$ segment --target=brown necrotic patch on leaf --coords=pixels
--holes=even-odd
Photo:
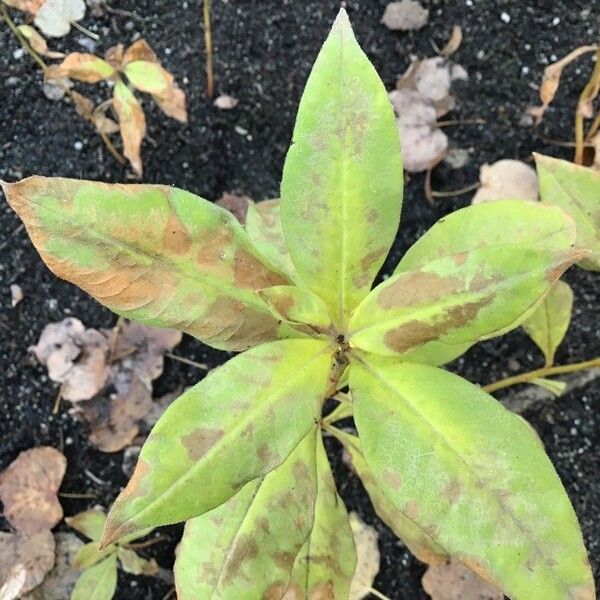
[[[255,539],[247,535],[240,535],[235,546],[232,550],[228,560],[224,566],[222,580],[225,585],[233,584],[241,576],[245,564],[258,556],[259,552],[259,548]]]
[[[454,600],[458,598],[473,600],[502,600],[505,596],[497,587],[493,587],[470,569],[455,561],[429,567],[422,579],[423,589],[431,596],[432,600]]]
[[[263,595],[262,600],[305,600],[303,592],[297,584],[287,585],[281,582],[278,582],[273,584],[267,589]]]
[[[189,250],[192,244],[192,240],[189,232],[185,226],[173,211],[171,211],[168,216],[163,233],[163,244],[168,250],[176,254],[186,254]]]
[[[193,461],[197,461],[209,452],[218,442],[224,435],[224,429],[204,428],[199,428],[181,437],[181,441],[186,450],[189,458]]]
[[[284,285],[288,282],[286,278],[275,272],[266,269],[259,259],[243,248],[239,248],[235,253],[234,262],[234,282],[236,286],[247,289],[256,290],[273,286]]]
[[[391,469],[386,469],[382,475],[383,480],[391,487],[396,490],[400,488],[402,484],[401,476],[395,471],[389,470]]]

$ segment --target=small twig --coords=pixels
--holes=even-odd
[[[391,600],[390,598],[386,596],[382,593],[375,589],[371,587],[369,588],[368,589],[369,593],[375,596],[381,600]]]
[[[528,372],[505,378],[482,387],[483,390],[489,393],[514,385],[522,383],[530,383],[532,379],[569,373],[581,370],[585,370],[597,367],[600,367],[600,357],[582,362],[556,366],[544,367]]]
[[[124,547],[131,549],[140,549],[149,547],[168,539],[166,536],[160,535],[155,538],[148,540],[144,542],[123,544]]]
[[[212,31],[211,24],[211,0],[204,0],[203,8],[204,26],[205,51],[206,55],[206,66],[207,88],[207,95],[209,99],[212,99],[214,95],[214,84],[213,61]]]
[[[480,187],[481,183],[477,182],[456,190],[446,191],[437,191],[431,190],[431,196],[435,198],[438,197],[452,197],[464,194],[469,192],[475,190]]]
[[[115,361],[116,348],[118,339],[121,329],[123,322],[123,317],[119,316],[115,325],[112,330],[111,335],[109,354],[109,365]]]
[[[63,389],[63,384],[60,385],[52,410],[52,414],[55,415],[59,412],[60,404],[62,399]]]
[[[99,35],[90,31],[89,30],[78,23],[74,21],[71,21],[70,24],[77,29],[86,35],[93,39],[97,41],[101,38]]]
[[[206,364],[197,362],[190,359],[173,354],[169,352],[165,352],[165,356],[172,359],[189,365],[194,366],[200,369],[209,371],[210,367]]]
[[[75,493],[59,492],[58,495],[62,497],[76,499],[87,499],[96,498],[97,496],[96,494],[92,493]]]
[[[542,135],[540,138],[544,143],[555,145],[560,147],[573,148],[577,145],[572,141],[556,140],[558,139],[548,138]],[[584,147],[593,147],[592,143],[586,141],[584,143]]]
[[[453,119],[449,120],[437,121],[436,124],[439,127],[453,126],[457,125],[470,124],[486,124],[486,120],[482,118],[474,118],[470,119]]]
[[[162,600],[167,600],[175,593],[176,589],[177,588],[173,587],[163,596]]]
[[[98,477],[92,473],[89,469],[85,469],[84,472],[90,479],[99,485],[107,485],[110,483],[108,482],[103,480]]]

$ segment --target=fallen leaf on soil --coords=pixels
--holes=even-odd
[[[62,58],[66,55],[60,52],[55,52],[49,50],[45,39],[32,27],[28,25],[19,25],[18,28],[19,32],[23,35],[33,50],[39,54],[51,58]]]
[[[404,31],[421,29],[427,22],[429,14],[429,10],[423,8],[423,6],[417,0],[402,0],[400,1],[390,2],[386,7],[381,23],[391,30],[399,30]]]
[[[397,88],[388,95],[395,110],[403,147],[404,167],[408,172],[418,172],[428,170],[443,158],[448,148],[448,137],[437,127],[437,120],[455,107],[455,101],[450,92],[452,82],[456,80],[464,80],[468,78],[466,71],[461,66],[441,57],[434,57],[413,63],[397,84]]]
[[[248,206],[252,201],[248,196],[232,194],[230,193],[224,193],[221,198],[216,201],[216,204],[232,213],[241,224],[245,224],[247,211],[248,211]]]
[[[64,513],[56,495],[66,471],[66,460],[62,453],[51,447],[40,447],[21,452],[18,456],[0,476],[0,499],[4,506],[4,516],[18,531],[29,535],[53,528],[62,518]]]
[[[119,70],[122,64],[124,56],[124,44],[120,43],[116,45],[109,48],[104,54],[104,58],[114,69]]]
[[[352,512],[349,516],[350,524],[354,539],[357,555],[357,562],[355,572],[351,583],[350,592],[350,600],[360,600],[370,594],[374,580],[380,568],[380,554],[378,546],[378,533],[374,528],[364,523],[356,513]]]
[[[473,572],[459,563],[451,562],[439,565],[429,566],[422,579],[423,590],[431,596],[432,600],[504,600],[504,594],[489,584]]]
[[[458,50],[462,42],[463,36],[462,32],[462,28],[458,25],[454,25],[449,39],[445,46],[440,50],[439,54],[446,57],[450,56]]]
[[[83,546],[84,542],[79,539],[76,534],[59,532],[54,535],[56,546],[56,560],[53,568],[46,576],[38,587],[29,593],[23,596],[23,600],[65,600],[70,597],[71,592],[80,573],[73,565],[73,560],[75,556]]]
[[[45,70],[45,76],[46,80],[57,79],[67,77],[88,83],[96,83],[104,80],[109,79],[115,75],[115,69],[107,61],[92,54],[75,52],[67,55],[61,63],[56,65],[52,65]]]
[[[146,41],[145,39],[141,38],[128,47],[124,55],[122,50],[123,46],[120,45],[121,54],[122,56],[120,63],[122,68],[130,62],[141,60],[154,63],[159,63],[157,55]]]
[[[111,134],[119,131],[119,125],[107,116],[105,112],[101,107],[95,108],[92,100],[73,90],[71,97],[76,106],[77,111],[82,117],[91,122],[99,133]]]
[[[70,31],[72,23],[81,20],[85,15],[86,6],[84,0],[46,0],[37,11],[34,21],[35,25],[45,34],[52,37],[61,37],[65,35]]]
[[[529,201],[538,201],[538,183],[536,171],[530,166],[521,161],[509,159],[504,159],[494,163],[482,165],[480,169],[480,178],[481,186],[473,197],[471,203],[478,204],[483,202],[507,199],[521,199]]]
[[[586,45],[577,48],[558,61],[547,66],[544,71],[542,81],[539,92],[540,99],[542,103],[541,106],[529,108],[529,112],[534,118],[537,124],[541,121],[546,110],[553,100],[560,84],[560,79],[564,68],[576,60],[582,55],[591,52],[597,51],[597,46]]]
[[[146,132],[146,122],[144,112],[138,100],[127,86],[120,79],[115,85],[113,97],[113,106],[118,116],[121,135],[123,142],[123,154],[129,160],[134,171],[140,176],[142,175],[141,144]]]
[[[92,329],[86,329],[78,319],[68,318],[60,322],[47,325],[42,332],[38,344],[29,348],[41,363],[47,366],[49,376],[54,382],[62,383],[61,390],[62,398],[74,402],[88,400],[95,396],[105,385],[109,372],[106,360],[109,345],[106,337],[96,330]]]
[[[10,284],[11,300],[11,305],[13,309],[23,300],[24,296],[22,289],[18,284]]]
[[[145,559],[136,554],[133,550],[121,547],[119,547],[118,556],[122,567],[125,572],[135,575],[143,575],[150,576],[155,575],[160,568],[154,558],[149,559]]]
[[[55,560],[55,542],[52,534],[48,529],[32,534],[19,532],[15,533],[0,532],[0,584],[6,594],[6,598],[17,598],[37,587],[43,580],[45,576],[53,567]],[[18,587],[17,595],[11,595],[14,591]]]
[[[5,4],[13,8],[35,15],[45,0],[2,0]]]
[[[224,94],[219,96],[214,100],[213,104],[218,108],[222,110],[230,110],[234,108],[238,105],[239,101],[238,99],[234,97],[229,95]]]

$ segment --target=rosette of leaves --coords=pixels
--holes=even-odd
[[[144,445],[132,479],[111,508],[104,531],[103,547],[149,527],[188,520],[175,568],[179,598],[348,598],[356,558],[348,516],[336,488],[322,440],[322,427],[337,431],[322,415],[324,401],[347,383],[357,435],[351,439],[357,469],[382,517],[421,559],[434,563],[449,556],[477,572],[514,599],[546,599],[594,599],[594,585],[576,516],[560,481],[533,428],[474,385],[438,367],[479,341],[518,327],[539,304],[565,269],[588,252],[575,246],[575,224],[560,208],[511,200],[472,206],[443,218],[408,250],[389,279],[370,289],[395,237],[401,217],[402,165],[397,129],[384,86],[354,37],[346,14],[342,9],[314,65],[301,101],[292,142],[284,167],[280,205],[250,210],[247,231],[225,210],[182,190],[154,185],[129,186],[35,177],[4,186],[10,203],[21,216],[41,256],[56,274],[73,282],[119,314],[151,324],[180,329],[217,348],[242,352],[181,396],[164,413]]]
[[[185,94],[177,85],[173,76],[161,66],[155,53],[145,40],[139,39],[125,50],[122,44],[109,49],[104,59],[89,53],[69,53],[60,64],[52,65],[44,71],[47,80],[69,78],[88,83],[96,83],[108,80],[114,82],[112,101],[95,108],[91,100],[77,93],[72,94],[80,113],[95,126],[100,133],[106,135],[120,131],[123,142],[123,153],[137,174],[142,175],[141,145],[146,132],[146,119],[142,106],[126,81],[136,90],[150,94],[166,115],[182,122],[187,122]],[[106,110],[109,106],[113,107],[118,119],[118,125],[106,116]]]
[[[91,509],[65,519],[68,525],[92,540],[83,546],[74,557],[72,567],[83,571],[77,580],[71,595],[71,600],[111,600],[116,592],[118,561],[125,572],[135,575],[154,575],[158,570],[158,566],[154,559],[145,559],[139,556],[129,544],[135,540],[149,534],[151,529],[142,530],[123,538],[117,543],[108,545],[100,550],[99,545],[106,519],[106,515],[101,510]]]

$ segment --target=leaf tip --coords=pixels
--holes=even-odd
[[[349,35],[353,37],[353,32],[350,20],[346,9],[342,6],[339,11],[334,21],[332,28],[332,32],[339,32],[343,36]]]

